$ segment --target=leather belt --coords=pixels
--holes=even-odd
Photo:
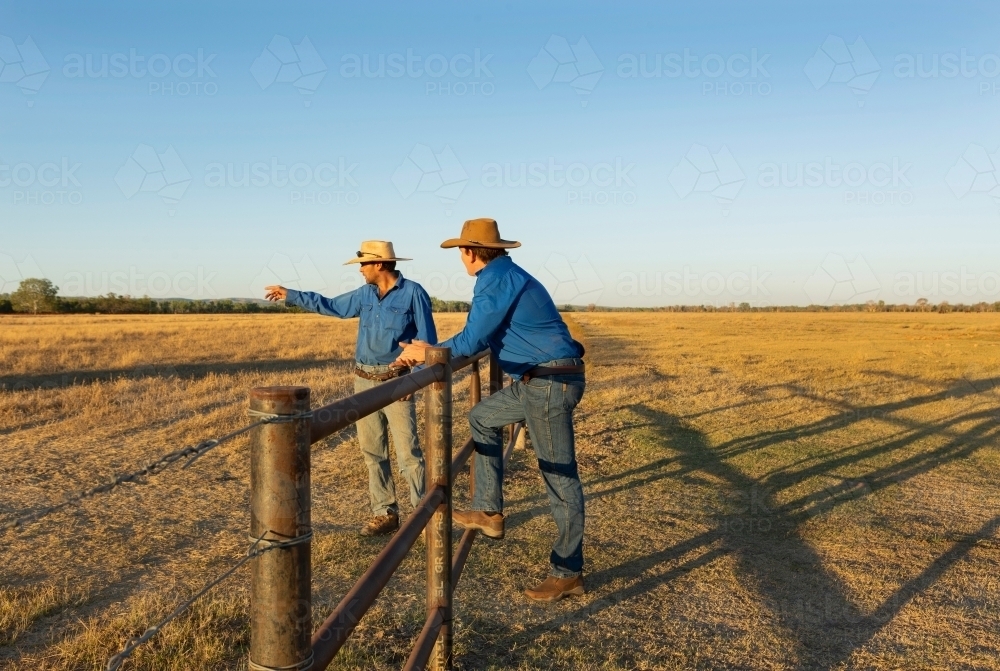
[[[357,366],[355,370],[355,375],[369,380],[383,382],[410,373],[410,367],[393,367],[383,373],[372,373],[365,371]]]
[[[536,367],[529,370],[522,375],[522,382],[527,383],[533,378],[560,375],[585,374],[585,364],[580,365],[564,366],[550,366],[552,367],[540,366]]]

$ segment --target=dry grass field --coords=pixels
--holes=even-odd
[[[545,574],[553,526],[535,464],[527,452],[515,452],[506,487],[510,530],[505,541],[477,541],[457,591],[456,657],[459,669],[1000,669],[1000,318],[991,314],[728,314],[572,313],[566,318],[588,349],[588,389],[577,415],[579,461],[588,499],[586,596],[551,606],[528,604],[519,591]],[[318,405],[350,393],[355,323],[307,315],[167,316],[0,317],[0,523],[181,446],[243,426],[249,388],[272,384],[308,384]],[[175,468],[0,537],[0,669],[101,669],[111,654],[244,553],[249,522],[247,440],[242,438],[218,448],[187,471]],[[385,542],[356,534],[368,514],[365,471],[352,431],[313,446],[314,600],[318,624]],[[135,670],[246,669],[248,574],[244,568],[134,655],[125,668]],[[331,668],[400,669],[423,622],[424,561],[419,543]],[[438,315],[440,333],[459,329],[462,315]],[[456,410],[467,408],[467,376],[456,381]],[[469,435],[466,423],[458,419],[456,442]],[[468,491],[465,477],[458,480],[459,500]]]

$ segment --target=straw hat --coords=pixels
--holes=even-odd
[[[412,259],[396,257],[394,251],[392,242],[386,241],[371,240],[362,242],[360,249],[356,254],[356,258],[348,260],[344,265],[353,264],[384,262],[407,261]]]
[[[505,240],[500,237],[496,220],[488,218],[479,218],[465,221],[459,238],[451,238],[440,244],[442,248],[466,247],[505,248],[515,248],[520,247],[521,243],[517,241],[511,241]]]

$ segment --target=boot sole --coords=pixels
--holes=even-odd
[[[556,595],[541,598],[532,596],[525,590],[525,596],[533,601],[543,603],[550,603],[558,601],[568,596],[581,596],[585,594],[585,590],[583,586],[579,586],[570,590],[564,591]]]
[[[492,539],[501,540],[505,537],[505,530],[501,530],[499,533],[484,526],[474,523],[463,524],[453,520],[459,526],[465,529],[470,529],[477,530],[485,536]]]

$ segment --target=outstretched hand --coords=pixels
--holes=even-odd
[[[403,350],[394,363],[411,367],[416,365],[425,363],[426,349],[431,346],[424,341],[415,339],[408,343],[400,342],[399,345],[403,347]]]
[[[265,298],[270,301],[275,302],[273,301],[285,300],[287,296],[287,289],[278,285],[273,285],[265,287]]]

